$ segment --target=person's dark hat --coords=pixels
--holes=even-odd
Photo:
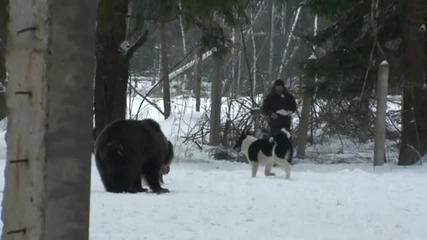
[[[280,79],[278,79],[274,81],[274,86],[284,86],[284,81]]]

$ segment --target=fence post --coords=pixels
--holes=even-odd
[[[379,67],[378,73],[377,94],[377,104],[376,117],[375,132],[374,155],[374,160],[373,162],[374,166],[380,166],[384,164],[385,152],[385,123],[386,119],[387,97],[388,89],[389,67],[389,63],[384,60]]]

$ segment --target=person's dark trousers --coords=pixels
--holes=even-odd
[[[291,125],[291,118],[287,117],[283,117],[282,120],[284,123],[283,129],[284,128],[291,133],[290,127]],[[281,129],[282,128],[275,127],[271,127],[270,125],[270,136],[273,137],[277,134],[280,133]]]
[[[270,136],[273,137],[281,132],[281,128],[270,127]]]

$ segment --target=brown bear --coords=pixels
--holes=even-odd
[[[161,176],[169,171],[169,166],[174,156],[172,144],[168,141],[157,122],[151,119],[137,120],[123,120],[113,122],[105,127],[98,136],[95,143],[95,161],[102,181],[107,192],[118,193],[135,193],[148,191],[142,187],[142,177],[144,178],[152,191],[157,194],[169,192],[169,190],[161,187],[160,182]]]

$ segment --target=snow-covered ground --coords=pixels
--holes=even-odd
[[[298,164],[294,166],[292,180],[287,181],[279,170],[275,171],[279,176],[267,178],[261,175],[255,179],[251,178],[248,165],[235,163],[203,161],[198,163],[175,163],[170,174],[165,178],[166,186],[173,192],[162,195],[143,194],[133,195],[117,195],[104,192],[96,171],[93,171],[91,213],[91,240],[116,239],[178,239],[183,240],[198,239],[238,239],[253,240],[262,239],[331,240],[335,239],[374,240],[398,239],[413,240],[425,239],[427,232],[425,217],[427,213],[427,198],[425,183],[427,179],[427,172],[425,168],[402,168],[387,166],[375,171],[369,165],[324,165]]]
[[[169,194],[157,195],[148,193],[134,194],[113,194],[105,192],[95,166],[92,167],[90,240],[137,240],[141,239],[156,240],[176,239],[181,240],[241,239],[248,240],[257,239],[324,240],[423,240],[427,234],[427,225],[425,221],[427,214],[427,169],[423,166],[401,167],[391,163],[374,169],[369,159],[372,155],[373,143],[362,146],[335,144],[341,141],[331,141],[328,145],[316,146],[310,149],[328,152],[332,162],[341,162],[335,159],[362,159],[359,163],[347,164],[316,164],[316,158],[298,162],[294,165],[291,180],[285,180],[283,171],[274,168],[277,177],[263,177],[263,168],[259,168],[258,178],[251,178],[249,164],[210,160],[205,149],[201,151],[190,145],[183,145],[180,136],[192,126],[202,115],[191,111],[192,102],[175,101],[171,118],[163,121],[153,108],[145,108],[146,117],[151,117],[159,121],[164,131],[175,144],[177,157],[172,165],[170,173],[165,176],[165,186],[171,190]],[[4,172],[5,144],[0,133],[0,172]],[[0,178],[0,189],[4,187],[4,178]],[[335,154],[338,150],[344,154]]]

